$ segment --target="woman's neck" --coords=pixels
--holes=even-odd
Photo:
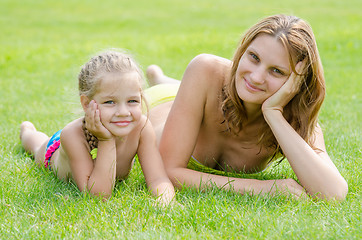
[[[263,116],[260,104],[256,104],[243,102],[247,116],[247,123],[252,123],[256,121],[260,121],[259,120],[264,117]]]

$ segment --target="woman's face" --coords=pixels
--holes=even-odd
[[[246,103],[261,104],[278,90],[287,80],[291,72],[291,67],[289,61],[289,57],[288,53],[280,41],[274,37],[266,34],[260,34],[250,44],[241,58],[236,71],[235,85],[239,97]]]

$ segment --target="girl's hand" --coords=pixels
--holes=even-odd
[[[91,133],[100,141],[106,141],[112,139],[114,137],[112,133],[106,128],[104,126],[101,121],[100,111],[99,111],[97,103],[93,100],[89,103],[89,105],[87,109],[86,108],[85,117],[85,122],[86,127],[90,133]]]
[[[262,105],[262,110],[264,114],[269,110],[277,110],[283,113],[283,109],[298,92],[302,83],[302,80],[304,77],[303,73],[305,72],[306,60],[303,60],[298,63],[295,68],[296,72],[298,73],[302,72],[302,75],[298,75],[295,73],[293,71],[287,80],[278,91],[277,91],[271,96],[267,99],[266,99]],[[302,70],[304,71],[299,71]]]

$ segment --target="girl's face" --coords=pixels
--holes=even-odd
[[[135,72],[131,72],[123,74],[115,73],[106,73],[102,74],[98,89],[93,98],[97,103],[100,114],[101,122],[113,135],[121,137],[127,136],[139,123],[142,115],[141,96],[139,80],[139,75]]]
[[[235,86],[239,97],[246,103],[261,104],[278,90],[287,80],[291,72],[288,53],[280,41],[274,37],[266,34],[260,34],[250,44],[241,58],[236,71]]]

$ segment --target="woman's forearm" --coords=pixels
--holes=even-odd
[[[268,195],[282,194],[298,198],[306,193],[304,189],[296,182],[292,179],[263,180],[239,178],[228,177],[204,173],[185,168],[175,168],[173,169],[168,169],[169,176],[175,187],[180,188],[184,186],[191,187],[198,189],[205,189],[215,187],[228,191],[231,191],[242,194],[261,195],[270,194]]]
[[[347,184],[325,151],[324,143],[320,142],[323,137],[321,131],[319,134],[319,144],[322,149],[314,150],[308,145],[290,125],[285,119],[280,111],[274,110],[270,110],[264,113],[264,118],[269,125],[282,149],[292,168],[302,185],[306,189],[309,194],[324,198],[330,199],[334,198],[338,200],[343,200],[347,194],[348,188]],[[319,153],[315,152],[317,151],[322,151]]]

